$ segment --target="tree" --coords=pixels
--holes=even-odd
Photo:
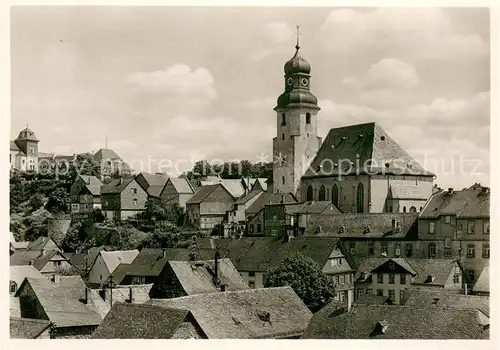
[[[331,299],[335,293],[333,282],[321,270],[313,260],[298,253],[296,253],[283,259],[279,266],[273,269],[269,269],[266,274],[266,287],[271,287],[290,286],[309,308],[313,312],[317,311]]]
[[[28,209],[27,214],[31,214],[33,212],[37,210],[44,205],[44,199],[42,195],[43,194],[37,193],[35,195],[30,198],[28,202],[27,209]]]
[[[46,205],[46,209],[53,214],[64,214],[69,212],[67,204],[69,200],[69,194],[64,188],[58,188],[50,194],[48,201]]]
[[[82,223],[77,221],[77,222],[72,223],[65,236],[61,245],[61,248],[66,252],[76,252],[81,246],[83,241],[85,240],[84,235],[84,229]]]

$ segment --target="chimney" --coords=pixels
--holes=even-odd
[[[468,287],[466,282],[464,285],[465,286],[464,289],[464,294],[467,295],[468,293]]]
[[[133,302],[133,291],[131,285],[129,288],[129,295],[128,302],[131,303]]]
[[[84,298],[81,300],[83,304],[88,304],[88,294],[89,292],[88,287],[85,287],[84,294]]]
[[[214,272],[213,283],[216,287],[220,285],[219,274],[218,268],[220,255],[219,251],[217,250],[215,253],[215,257]]]
[[[448,188],[448,193],[451,194],[453,193],[453,188]]]
[[[162,258],[166,258],[167,256],[167,254],[166,249],[162,249]]]
[[[60,275],[56,274],[54,274],[51,279],[51,281],[55,283],[59,283],[60,281]]]

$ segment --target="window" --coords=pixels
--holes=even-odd
[[[339,284],[345,284],[345,277],[342,273],[339,277]]]
[[[343,302],[345,301],[345,293],[343,292],[338,293],[340,294],[340,301]]]
[[[406,244],[406,249],[405,247],[406,253],[406,257],[411,257],[412,253],[412,245],[413,244],[410,243]]]
[[[451,237],[445,237],[444,244],[446,249],[447,248],[451,248]]]
[[[401,244],[397,243],[395,245],[395,255],[396,257],[400,257],[401,256],[401,252],[400,245]]]
[[[373,294],[373,290],[372,289],[368,289],[367,287],[366,291],[366,295],[372,295]]]
[[[25,164],[25,159],[23,159],[22,162],[22,164]]]
[[[482,246],[482,257],[485,258],[489,258],[490,256],[490,247],[489,243],[484,243]]]
[[[471,244],[467,245],[467,258],[475,258],[475,245]]]
[[[368,245],[368,251],[369,255],[373,255],[374,253],[374,244],[373,242],[369,242]]]
[[[311,124],[311,115],[310,113],[306,113],[306,124]]]
[[[352,283],[352,276],[351,274],[347,274],[346,277],[346,283]]]
[[[131,193],[133,194],[137,194],[137,188],[131,188]]]
[[[406,206],[403,206],[403,213],[406,213]]]
[[[447,214],[444,218],[444,222],[446,223],[450,223],[451,221],[451,217],[448,215]]]
[[[401,303],[404,298],[404,292],[402,289],[400,292],[400,299],[399,303],[401,304]]]
[[[12,163],[12,154],[9,154],[9,162]]]
[[[354,254],[355,252],[355,243],[353,240],[350,244],[350,254]]]
[[[468,221],[468,229],[467,233],[469,234],[473,234],[474,232],[474,221]]]
[[[311,185],[310,184],[307,188],[306,199],[308,201],[312,201],[313,199],[313,189]]]
[[[389,263],[389,268],[390,270],[394,270],[395,268],[395,264],[392,262]]]
[[[16,294],[17,288],[17,284],[15,282],[11,281],[10,286],[10,293],[14,294],[15,292]]]
[[[467,279],[469,283],[470,283],[474,282],[475,278],[475,275],[474,270],[467,270]]]
[[[134,206],[137,207],[137,199],[134,199],[133,202]]]
[[[255,281],[249,281],[248,285],[251,289],[255,289]]]
[[[400,284],[404,285],[405,283],[406,285],[406,274],[402,273],[401,275],[400,273]]]
[[[338,285],[340,280],[339,279],[339,275],[335,275],[335,284]]]
[[[490,225],[489,220],[485,220],[487,221],[483,221],[483,234],[489,234],[490,232]]]
[[[285,134],[282,134],[282,140],[285,140]]]
[[[430,234],[434,234],[435,232],[435,223],[431,221],[430,223],[429,221],[429,232]]]
[[[420,205],[419,212],[422,212],[423,207],[421,206]]]
[[[413,213],[415,213],[417,211],[415,206],[411,206],[410,208],[410,212]]]
[[[381,253],[387,255],[388,251],[388,246],[387,242],[381,242]]]
[[[325,186],[323,185],[321,185],[319,191],[319,201],[324,201],[326,199],[325,190]]]
[[[436,247],[435,243],[429,243],[428,247],[429,253],[428,251],[429,257],[430,258],[434,258],[436,255]]]
[[[339,192],[337,184],[334,184],[333,188],[332,189],[332,203],[336,206],[338,206],[339,198]]]
[[[391,273],[390,275],[389,273],[389,284],[395,284],[395,274]]]
[[[30,146],[30,150],[31,154],[34,154],[35,152],[35,147],[34,146]]]
[[[261,225],[259,222],[257,225],[257,233],[260,233],[261,231]]]
[[[284,112],[281,117],[281,126],[286,126],[286,115]]]
[[[379,296],[383,296],[383,289],[377,289],[377,295]]]
[[[358,288],[357,291],[357,297],[359,298],[363,296],[364,294],[364,289],[360,288]]]
[[[252,271],[248,273],[249,277],[255,277],[255,273],[256,272]]]
[[[284,186],[285,182],[285,178],[283,175],[282,179],[282,183]]]
[[[455,284],[459,284],[460,282],[460,275],[459,273],[455,273],[453,277],[453,283]]]
[[[364,193],[363,184],[361,183],[358,184],[357,193],[357,213],[363,213],[364,211]]]
[[[378,273],[377,276],[377,283],[382,284],[384,283],[383,279],[383,275],[382,273]]]
[[[457,221],[457,228],[458,232],[463,232],[463,225],[464,227],[463,221]]]
[[[395,290],[389,290],[389,299],[394,302],[395,300]]]
[[[249,232],[252,233],[254,232],[254,226],[253,225],[249,225]]]

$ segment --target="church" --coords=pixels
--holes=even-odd
[[[344,213],[385,213],[421,212],[426,202],[431,196],[435,175],[425,169],[393,140],[376,122],[347,126],[331,129],[323,141],[318,135],[318,114],[321,110],[316,97],[311,91],[311,65],[300,54],[298,35],[295,54],[284,64],[284,92],[279,96],[275,107],[276,117],[277,135],[273,140],[273,175],[271,188],[274,193],[292,193],[301,201],[330,201]]]

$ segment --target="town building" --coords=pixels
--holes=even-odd
[[[120,178],[112,180],[101,188],[101,201],[102,209],[107,219],[117,218],[122,220],[136,215],[144,210],[146,202],[148,198],[148,194],[139,184],[134,178]]]
[[[59,270],[71,269],[71,264],[67,258],[58,250],[48,250],[44,249],[42,250],[30,250],[15,252],[10,257],[10,266],[32,266],[36,269],[43,275],[46,277],[50,277],[58,274]]]
[[[116,174],[126,175],[130,174],[132,170],[128,164],[113,150],[105,148],[99,150],[93,154],[93,160],[99,164],[102,177],[103,176],[110,176]]]
[[[464,287],[462,278],[463,272],[457,261],[453,259],[418,259],[396,258],[380,258],[367,258],[359,264],[354,280],[356,292],[356,298],[360,297],[366,294],[374,294],[389,297],[394,304],[400,304],[404,297],[404,290],[411,289],[438,291],[446,290],[458,293],[462,292]]]
[[[179,261],[168,261],[159,276],[150,295],[154,298],[174,298],[188,295],[223,292],[250,289],[234,266],[229,259],[219,259],[216,254],[215,260]]]
[[[222,224],[227,217],[227,213],[231,208],[235,200],[233,196],[226,187],[221,183],[209,185],[200,187],[197,191],[186,203],[186,211],[187,225],[202,230],[212,230],[217,226]]]
[[[97,327],[101,323],[102,319],[95,309],[88,304],[88,291],[83,281],[80,276],[59,276],[57,275],[50,279],[44,278],[27,278],[24,280],[15,296],[19,298],[22,318],[28,318],[46,320],[52,322],[51,338],[88,338]]]
[[[290,286],[274,288],[251,289],[218,293],[199,294],[169,299],[151,299],[147,304],[170,309],[189,310],[208,339],[275,339],[298,338],[302,335],[313,314],[295,293]]]
[[[245,235],[250,236],[265,236],[264,227],[264,209],[266,205],[271,204],[279,204],[297,203],[296,197],[291,193],[278,193],[272,194],[268,192],[265,192],[257,199],[245,210],[245,214],[247,219],[247,227]]]
[[[166,183],[164,187],[160,193],[160,197],[162,202],[166,207],[175,205],[185,209],[186,207],[186,203],[194,194],[195,190],[188,179],[184,177],[180,178],[169,178]]]
[[[78,175],[70,188],[71,213],[74,218],[91,218],[94,209],[101,209],[101,188],[103,184],[97,176]]]
[[[82,276],[87,276],[89,272],[95,261],[99,255],[100,251],[107,249],[103,246],[98,247],[92,247],[85,251],[72,254],[69,258],[71,265],[80,272]]]
[[[38,172],[38,147],[39,141],[33,131],[26,127],[25,129],[21,130],[18,136],[15,140],[10,142],[10,150],[9,157],[10,169],[15,169],[24,172],[28,171],[31,172]]]
[[[166,308],[158,306],[137,304],[117,303],[104,319],[92,336],[92,339],[206,339],[207,337],[190,311],[177,309]],[[128,320],[124,324],[123,320]]]
[[[168,179],[167,173],[156,173],[154,174],[142,172],[136,175],[135,179],[144,190],[146,190],[149,199],[157,200],[160,204],[161,199],[160,196],[163,189]]]
[[[457,258],[465,271],[469,288],[473,287],[484,267],[489,266],[490,250],[490,192],[488,187],[483,187],[477,183],[470,187],[459,191],[449,190],[435,193],[425,207],[418,220],[419,240],[427,242],[423,247],[426,255],[430,258],[437,258],[450,257]]]
[[[25,278],[47,278],[33,266],[20,266],[10,266],[10,273],[9,292],[11,296],[15,295],[20,285],[21,285]]]
[[[229,235],[234,234],[242,235],[245,231],[247,219],[246,214],[246,209],[248,208],[259,198],[266,192],[259,186],[259,188],[252,189],[249,193],[237,199],[234,203],[232,208],[228,212],[228,218],[224,228],[224,237],[228,237]]]
[[[471,293],[477,295],[485,296],[489,296],[490,294],[490,279],[489,266],[485,266],[487,267],[484,267],[479,276],[479,277],[473,287]]]
[[[302,339],[412,339],[446,340],[459,339],[489,339],[489,327],[483,326],[478,318],[478,311],[474,309],[463,309],[439,307],[416,307],[393,305],[387,305],[353,304],[348,312],[342,312],[332,313],[330,309],[321,310],[314,314]]]
[[[10,339],[50,339],[51,322],[47,320],[33,319],[26,318],[10,317],[10,323],[9,321],[10,331]]]
[[[130,264],[136,258],[139,253],[139,250],[113,251],[109,251],[101,250],[98,255],[94,262],[89,271],[88,279],[88,283],[99,286],[102,286],[113,271],[121,264]]]

